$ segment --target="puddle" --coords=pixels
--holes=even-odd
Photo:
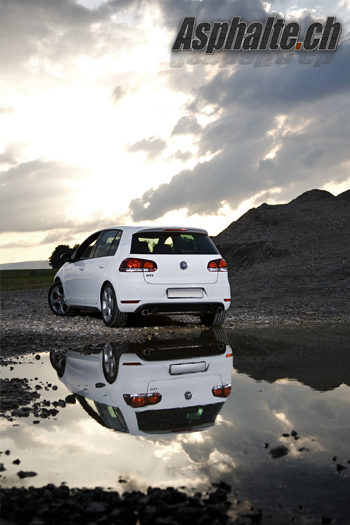
[[[58,485],[65,483],[71,487],[101,487],[116,490],[146,490],[149,486],[185,488],[195,491],[205,491],[214,482],[224,481],[232,486],[231,499],[237,509],[263,509],[268,523],[290,522],[291,515],[296,523],[320,523],[328,515],[337,523],[348,523],[350,519],[350,435],[349,340],[345,334],[334,333],[327,336],[318,331],[239,331],[205,330],[195,337],[169,335],[152,339],[143,344],[109,343],[84,349],[74,346],[64,354],[44,353],[20,358],[18,364],[4,367],[2,378],[28,379],[28,386],[41,397],[30,400],[26,417],[17,416],[14,408],[7,410],[1,420],[1,462],[6,470],[1,471],[2,487]],[[35,473],[35,476],[19,478],[19,471]]]

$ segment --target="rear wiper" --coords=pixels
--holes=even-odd
[[[183,254],[204,254],[206,253],[202,251],[192,250],[182,250],[178,253]]]

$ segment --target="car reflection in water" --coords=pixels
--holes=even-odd
[[[213,426],[218,415],[231,391],[231,379],[233,364],[232,350],[228,343],[224,330],[220,328],[201,331],[192,337],[165,339],[156,338],[143,343],[124,343],[112,342],[98,348],[63,352],[50,352],[50,360],[61,381],[65,384],[88,414],[100,424],[115,431],[126,432],[136,435],[161,434],[201,431]]]

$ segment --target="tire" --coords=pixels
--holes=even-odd
[[[60,281],[56,281],[50,288],[48,294],[48,298],[49,306],[51,310],[55,315],[64,316],[71,316],[77,314],[77,310],[68,306],[65,301],[64,292],[62,285]]]
[[[115,292],[113,286],[107,282],[103,287],[101,295],[101,312],[103,321],[106,326],[111,327],[124,327],[127,321],[128,314],[120,311],[117,305],[117,301]]]
[[[229,342],[226,331],[223,328],[219,327],[213,327],[212,332],[217,342],[224,347],[229,344]]]
[[[206,314],[208,313],[201,314],[200,318],[202,323],[203,324],[207,327],[217,327],[221,326],[224,322],[226,317],[226,312],[224,309],[222,312],[213,314]]]
[[[102,363],[103,373],[106,380],[110,384],[114,383],[117,377],[119,368],[119,362],[122,352],[115,343],[106,343],[102,351]]]
[[[61,378],[63,377],[66,365],[66,355],[64,351],[50,351],[50,362],[53,367],[57,373],[57,375]]]

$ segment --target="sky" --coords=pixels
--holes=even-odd
[[[267,2],[255,0],[1,0],[0,156],[1,202],[0,263],[47,259],[58,244],[75,245],[100,228],[121,225],[181,225],[202,227],[215,236],[249,209],[264,203],[286,203],[311,188],[325,189],[336,195],[350,188],[350,0],[329,3],[324,0],[279,0]],[[265,21],[268,16],[298,22],[303,30],[313,21],[324,23],[327,17],[334,16],[343,29],[335,52],[305,51],[228,51],[207,55],[203,52],[171,51],[184,17],[196,17],[197,22],[230,22],[234,15],[247,22]]]

